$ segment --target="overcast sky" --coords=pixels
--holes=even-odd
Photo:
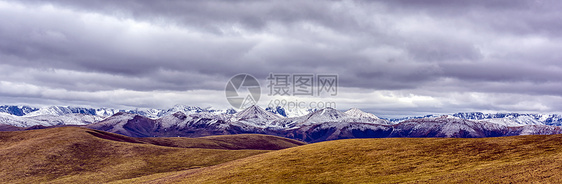
[[[553,0],[498,0],[466,1],[433,0],[345,1],[249,1],[244,0],[226,1],[78,0],[26,0],[8,1],[0,0],[0,103],[5,104],[52,105],[130,108],[169,108],[177,104],[221,108],[229,108],[224,91],[226,84],[231,77],[239,73],[248,73],[262,80],[263,96],[259,106],[266,106],[272,98],[266,95],[265,80],[269,73],[339,74],[338,96],[333,97],[299,98],[300,101],[334,101],[341,110],[356,107],[383,117],[474,111],[491,112],[519,112],[562,113],[562,2]]]

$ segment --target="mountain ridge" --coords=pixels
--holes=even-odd
[[[93,111],[82,109],[73,110],[87,113],[74,113],[68,108],[49,108],[45,110],[38,110],[34,112],[48,112],[60,115],[16,116],[0,112],[0,124],[6,124],[11,126],[2,126],[0,129],[11,130],[18,129],[13,127],[33,127],[33,129],[55,126],[75,125],[135,137],[197,137],[215,135],[225,135],[249,133],[275,135],[308,142],[317,142],[330,140],[356,138],[415,137],[462,137],[466,138],[545,134],[558,134],[562,133],[559,126],[553,126],[538,122],[537,118],[545,121],[556,122],[556,115],[531,116],[516,113],[506,114],[486,115],[482,113],[459,113],[451,115],[435,116],[428,116],[421,118],[412,118],[397,122],[393,122],[355,108],[343,112],[333,108],[323,108],[299,117],[284,117],[255,105],[236,113],[178,105],[171,110],[165,112],[163,117],[155,118],[147,117],[134,112],[120,111],[106,118],[86,114]],[[13,120],[15,123],[5,123]]]
[[[562,127],[543,125],[529,125],[513,127],[491,122],[464,119],[449,115],[429,118],[411,119],[395,124],[383,119],[372,120],[368,114],[358,115],[354,113],[349,114],[332,108],[327,108],[316,111],[305,116],[290,118],[282,118],[274,116],[260,107],[255,106],[247,109],[239,114],[225,115],[194,114],[188,115],[180,112],[164,118],[152,119],[129,113],[119,113],[103,121],[89,125],[85,127],[136,137],[169,136],[196,137],[212,135],[224,135],[250,133],[265,134],[285,137],[307,142],[318,142],[330,140],[357,138],[413,137],[439,137],[462,138],[476,138],[521,135],[550,134],[562,134]]]
[[[186,114],[210,113],[215,114],[235,114],[237,111],[233,109],[219,110],[211,108],[203,108],[194,106],[178,105],[168,109],[152,109],[148,108],[140,109],[89,108],[83,107],[59,106],[51,106],[39,108],[23,105],[4,105],[0,106],[0,115],[5,116],[8,114],[19,117],[30,117],[44,115],[63,116],[67,114],[81,114],[97,116],[102,118],[106,118],[118,112],[126,112],[136,114],[155,119],[180,111]],[[556,114],[520,113],[493,113],[471,112],[457,112],[449,115],[465,119],[476,120],[485,120],[507,125],[511,126],[528,125],[545,125],[562,126],[562,114]],[[283,117],[289,118],[300,117],[309,114],[319,109],[286,109],[279,106],[274,108],[268,107],[264,110]],[[433,114],[432,115],[404,117],[398,118],[380,118],[372,113],[367,113],[376,118],[388,120],[394,124],[411,119],[415,119],[442,116]],[[356,109],[362,111],[356,108],[351,108],[350,110]],[[1,113],[7,113],[2,115]]]

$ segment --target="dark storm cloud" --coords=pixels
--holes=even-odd
[[[112,1],[107,0],[89,1],[56,0],[52,1],[35,0],[27,1],[36,4],[51,3],[59,6],[96,12],[122,17],[132,17],[140,19],[166,22],[168,18],[175,23],[198,27],[212,31],[215,33],[220,33],[220,24],[241,24],[250,28],[261,29],[270,21],[279,21],[288,23],[302,20],[304,18],[312,20],[321,19],[317,16],[325,16],[330,14],[323,11],[328,5],[325,3],[318,3],[310,1],[279,1],[275,2],[255,1],[182,1],[178,0],[170,1],[152,1],[148,0],[140,1],[134,0]]]
[[[425,95],[438,99],[454,98],[441,92],[459,93],[470,92],[494,95],[503,93],[521,95],[560,95],[558,86],[562,85],[562,52],[562,14],[559,10],[561,3],[557,1],[496,0],[486,1],[457,1],[435,0],[411,1],[396,0],[390,1],[124,1],[29,0],[25,1],[0,1],[0,52],[3,87],[18,84],[31,88],[62,90],[70,92],[99,93],[115,90],[134,92],[202,90],[222,90],[227,80],[236,73],[250,73],[264,80],[269,73],[338,73],[340,78],[340,87],[370,90],[408,91],[413,94]],[[29,93],[48,98],[48,93]],[[491,104],[471,104],[482,108]],[[78,99],[87,94],[73,93]],[[443,102],[443,109],[454,106]],[[15,95],[5,90],[2,96]]]

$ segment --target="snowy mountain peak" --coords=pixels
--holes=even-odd
[[[295,117],[299,117],[307,115],[312,112],[316,111],[318,109],[314,109],[296,108],[298,107],[292,108],[287,108],[287,109],[280,106],[276,106],[278,107],[267,107],[265,110],[270,112],[284,117],[288,117],[290,118]]]
[[[55,106],[51,106],[46,108],[41,108],[38,110],[25,115],[26,116],[30,117],[31,116],[48,115],[52,115],[61,116],[66,114],[70,114],[73,112],[67,107]]]
[[[185,105],[178,104],[176,105],[171,109],[178,111],[190,111],[201,112],[205,110],[207,110],[200,107],[189,106]]]
[[[307,121],[312,122],[328,122],[337,121],[341,119],[346,117],[347,115],[344,113],[335,109],[328,107],[327,108],[321,109],[311,113],[306,117]]]
[[[376,116],[376,115],[369,113],[363,111],[357,108],[352,108],[347,111],[344,113],[353,118],[368,119],[374,119],[372,120],[381,119]]]
[[[235,114],[235,116],[234,116],[236,121],[252,119],[272,120],[280,119],[281,117],[277,115],[267,111],[258,106],[254,105],[251,106]]]

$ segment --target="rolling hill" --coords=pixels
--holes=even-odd
[[[164,173],[119,181],[115,183],[273,183],[520,183],[524,182],[559,183],[562,179],[562,135],[531,135],[521,136],[486,138],[411,138],[355,139],[328,141],[300,146],[253,156],[209,167],[176,172]]]
[[[254,155],[265,153],[274,150],[292,147],[305,144],[298,141],[267,135],[250,135],[218,136],[199,138],[135,138],[91,129],[76,127],[61,127],[55,128],[22,131],[0,132],[0,179],[0,183],[37,183],[41,182],[58,183],[100,183],[136,177],[158,173],[183,170],[210,166]]]

